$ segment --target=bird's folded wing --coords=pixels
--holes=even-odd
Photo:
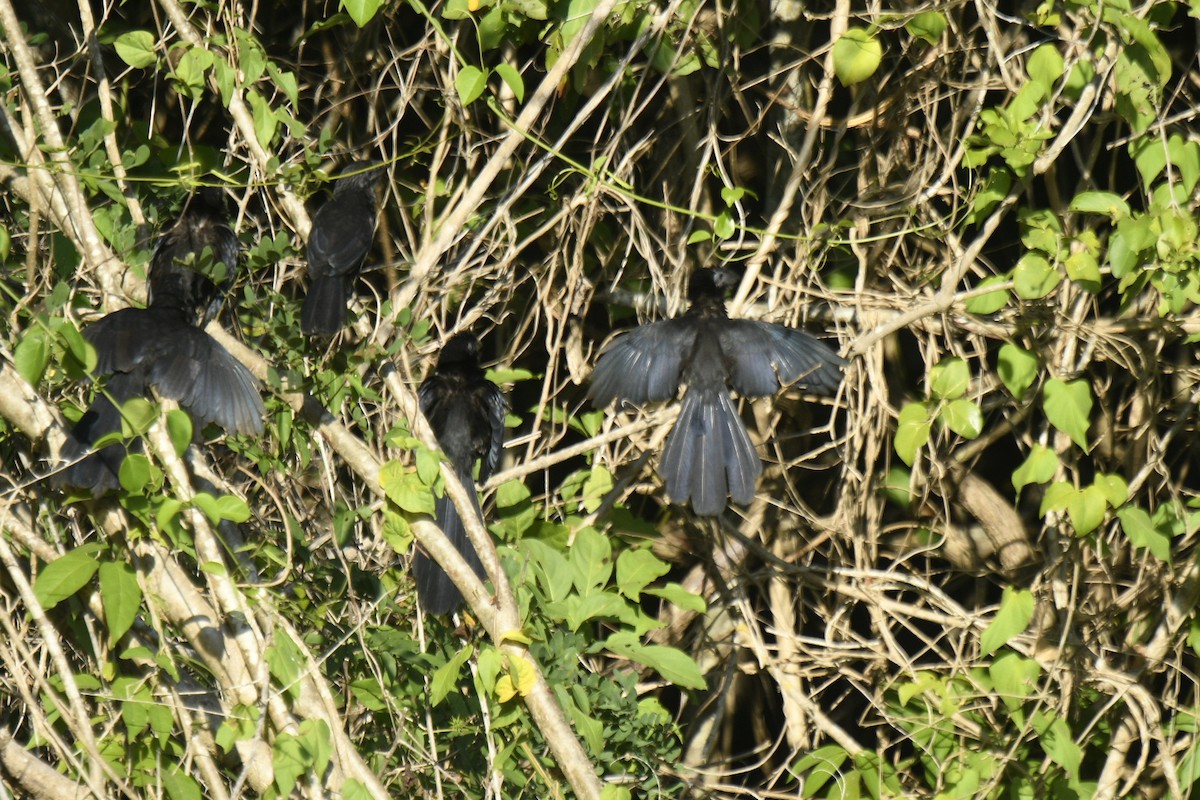
[[[806,390],[820,394],[835,394],[843,378],[842,367],[848,363],[822,342],[801,330],[777,324],[753,320],[731,319],[719,328],[721,350],[731,365],[731,384],[743,396],[764,396],[774,394],[780,387],[794,384]]]
[[[681,318],[662,321],[638,327],[617,337],[603,351],[592,374],[589,396],[596,407],[603,407],[616,398],[636,403],[665,401],[674,398],[678,391],[683,358],[692,350],[696,334],[693,320]]]

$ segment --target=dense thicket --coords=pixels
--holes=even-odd
[[[1191,339],[1197,332],[1200,145],[1191,132],[1200,92],[1194,7],[1162,2],[949,3],[906,8],[850,3],[487,0],[108,4],[0,1],[0,204],[0,454],[0,785],[19,797],[464,796],[1182,797],[1198,777],[1196,395]],[[681,311],[689,272],[719,263],[743,273],[730,313],[807,327],[851,361],[839,395],[825,400],[790,390],[740,407],[766,465],[754,503],[707,519],[669,503],[655,469],[672,408],[596,410],[585,402],[589,368],[611,332]],[[264,436],[229,436],[148,401],[128,406],[127,431],[147,443],[121,467],[121,490],[99,500],[57,491],[47,477],[66,432],[97,390],[81,328],[119,307],[143,303],[152,242],[200,185],[225,188],[243,251],[231,298],[210,332],[261,380],[268,412]],[[446,337],[470,329],[510,402],[507,448],[483,502],[496,550],[479,549],[492,586],[486,591],[430,521],[437,495],[472,507],[417,411],[415,390]],[[369,157],[385,161],[378,230],[343,334],[311,339],[300,334],[307,231],[338,166]],[[458,621],[419,614],[409,567],[414,538],[457,578],[469,608]]]

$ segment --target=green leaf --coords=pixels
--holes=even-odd
[[[417,514],[433,515],[435,507],[433,495],[428,486],[421,481],[415,470],[410,470],[398,461],[389,461],[381,468],[379,478],[381,487],[389,500],[404,511]],[[469,491],[473,487],[467,487]]]
[[[733,236],[736,231],[736,226],[732,217],[726,209],[720,213],[714,221],[713,226],[713,234],[716,238],[724,240]]]
[[[194,505],[202,511],[213,524],[218,524],[223,520],[228,520],[239,524],[248,520],[251,515],[248,505],[243,499],[230,495],[224,495],[217,497],[205,492],[198,492],[193,499]]]
[[[1108,216],[1114,220],[1129,217],[1132,212],[1127,202],[1117,194],[1111,192],[1097,191],[1084,191],[1072,198],[1069,208],[1075,212],[1100,214]]]
[[[613,566],[611,562],[611,544],[606,537],[589,527],[577,532],[575,540],[570,549],[568,559],[570,564],[575,585],[580,594],[586,596],[594,589],[606,585],[612,574]]]
[[[969,367],[963,359],[956,357],[948,357],[943,359],[930,370],[930,390],[933,396],[942,399],[952,399],[962,397],[967,391],[971,377]]]
[[[135,68],[144,68],[156,63],[157,59],[155,51],[155,37],[149,31],[137,30],[121,34],[114,42],[114,47],[118,56],[128,65]]]
[[[1154,557],[1167,564],[1171,564],[1171,551],[1172,537],[1157,526],[1146,511],[1136,506],[1127,506],[1116,512],[1123,532],[1135,548],[1148,550]]]
[[[124,458],[118,470],[118,479],[123,489],[127,492],[134,495],[142,494],[146,486],[150,484],[153,477],[154,471],[148,458],[143,453],[131,453]]]
[[[1095,254],[1086,250],[1077,250],[1069,255],[1063,263],[1068,277],[1083,289],[1093,294],[1098,294],[1102,287],[1102,277],[1098,260]]]
[[[638,550],[625,550],[618,556],[616,564],[616,581],[618,590],[636,603],[640,598],[640,594],[646,585],[670,572],[670,565],[657,558],[648,548]]]
[[[430,682],[430,702],[438,706],[458,683],[458,677],[462,672],[462,668],[474,653],[476,648],[468,644],[433,672],[433,678]]]
[[[701,596],[690,591],[676,583],[669,583],[664,586],[647,588],[643,593],[659,597],[675,605],[684,610],[691,611],[701,614],[707,613],[707,604]]]
[[[127,401],[121,406],[122,424],[122,437],[131,438],[145,433],[158,418],[158,410],[156,406],[144,398],[136,397]]]
[[[255,133],[256,137],[263,148],[269,149],[276,132],[278,124],[278,119],[273,109],[264,97],[253,88],[246,91],[246,99],[252,109]]]
[[[522,103],[524,98],[525,90],[523,79],[519,71],[513,65],[506,63],[500,63],[494,69],[495,71],[509,88],[512,92],[518,103]]]
[[[848,86],[867,80],[877,71],[882,59],[882,47],[879,41],[865,29],[858,27],[850,27],[833,46],[833,58],[835,74],[843,85]]]
[[[1055,476],[1060,464],[1058,457],[1054,451],[1040,444],[1035,444],[1023,463],[1012,473],[1012,483],[1017,493],[1026,485],[1047,483]]]
[[[13,362],[17,371],[31,386],[36,387],[41,380],[49,363],[50,347],[46,331],[39,326],[28,331],[19,341],[13,355]]]
[[[418,477],[425,486],[433,486],[440,474],[440,460],[436,452],[431,451],[424,447],[417,447],[415,453],[415,464]]]
[[[1063,76],[1065,68],[1064,59],[1055,46],[1051,44],[1043,44],[1036,48],[1030,56],[1026,65],[1026,71],[1032,82],[1040,84],[1043,88],[1043,93],[1048,96],[1052,88]]]
[[[839,745],[826,745],[806,753],[788,769],[795,778],[803,778],[803,786],[798,796],[808,798],[817,797],[820,790],[831,780],[840,782],[843,778],[842,766],[849,756],[846,750]]]
[[[505,509],[514,507],[528,500],[533,495],[524,483],[517,479],[513,479],[498,487],[495,494],[496,508]]]
[[[1033,353],[1011,343],[1007,343],[1000,348],[998,359],[998,374],[1005,386],[1015,398],[1022,399],[1037,377],[1038,362],[1037,358]]]
[[[1051,511],[1062,511],[1067,509],[1070,504],[1078,494],[1078,490],[1070,483],[1065,481],[1060,481],[1051,485],[1045,492],[1040,506],[1039,515],[1044,516]]]
[[[1013,652],[1006,652],[996,657],[988,669],[995,693],[1001,698],[1010,711],[1020,708],[1026,700],[1037,694],[1037,680],[1041,672],[1040,667],[1036,661]]]
[[[1013,272],[1014,289],[1019,297],[1028,300],[1034,300],[1043,298],[1056,288],[1061,281],[1062,276],[1046,257],[1037,252],[1028,252],[1018,262]]]
[[[166,427],[176,456],[183,456],[192,441],[194,432],[191,419],[187,413],[180,409],[173,409],[166,414]]]
[[[134,568],[127,563],[106,561],[99,565],[99,579],[100,593],[107,629],[108,647],[113,648],[132,625],[140,609],[142,598],[142,593]]]
[[[1093,484],[1102,491],[1109,506],[1117,508],[1125,504],[1128,499],[1128,484],[1122,476],[1114,474],[1097,473]]]
[[[460,70],[455,80],[456,91],[463,106],[468,106],[480,97],[486,88],[487,73],[472,65],[466,65]]]
[[[900,412],[894,445],[897,454],[907,465],[912,466],[916,458],[916,452],[928,442],[931,422],[929,405],[922,403],[907,403]]]
[[[365,27],[376,15],[383,4],[383,0],[341,0],[341,6],[347,13],[359,28]]]
[[[1051,379],[1045,384],[1043,403],[1043,409],[1048,419],[1055,428],[1066,434],[1085,452],[1089,450],[1087,438],[1093,401],[1090,388],[1086,381],[1080,380],[1067,383],[1058,379]]]
[[[883,484],[881,488],[886,497],[901,508],[909,508],[913,502],[912,481],[912,474],[910,470],[897,466],[892,466],[886,473]]]
[[[1035,602],[1032,592],[1008,586],[1004,588],[998,611],[981,636],[980,643],[982,655],[990,655],[1026,629],[1032,619],[1035,607]]]
[[[45,566],[34,580],[33,588],[36,598],[44,610],[50,610],[64,600],[72,596],[88,583],[99,567],[95,555],[103,549],[103,544],[94,542],[82,545],[68,552]]]
[[[967,439],[976,439],[982,431],[983,419],[981,408],[976,402],[965,399],[956,399],[945,405],[939,414],[939,418],[944,425],[957,434]]]
[[[941,12],[927,11],[917,15],[906,22],[905,27],[910,34],[922,39],[931,45],[938,45],[947,26],[947,19]]]
[[[609,637],[605,644],[610,651],[652,668],[673,684],[682,688],[702,690],[706,689],[707,685],[697,664],[689,655],[675,648],[657,645],[643,645],[632,633],[618,632]]]
[[[987,315],[995,313],[1007,305],[1009,298],[1009,290],[1004,288],[970,297],[965,304],[965,308],[968,313],[983,315]],[[1010,280],[1005,276],[991,276],[979,282],[976,289],[982,289],[992,286],[1005,284]]]
[[[1102,522],[1107,509],[1107,503],[1104,492],[1101,488],[1094,485],[1078,490],[1067,506],[1068,515],[1077,534],[1082,535],[1089,533],[1097,528]]]

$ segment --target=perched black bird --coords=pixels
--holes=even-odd
[[[217,315],[233,277],[240,245],[227,219],[222,193],[216,189],[201,191],[191,198],[176,225],[158,238],[148,274],[148,307],[117,310],[86,328],[84,334],[97,351],[96,375],[109,375],[103,390],[75,426],[60,455],[71,464],[54,476],[56,485],[90,489],[95,496],[118,487],[117,474],[127,449],[121,444],[111,444],[89,455],[92,444],[102,437],[121,430],[120,406],[134,397],[146,396],[152,387],[162,396],[178,401],[201,424],[212,422],[237,433],[262,433],[264,408],[253,375],[200,327]]]
[[[841,382],[844,360],[808,333],[779,324],[727,317],[725,291],[737,285],[737,274],[723,267],[696,271],[689,282],[689,310],[679,317],[641,326],[614,339],[601,354],[594,371],[589,396],[598,408],[618,399],[637,403],[666,401],[675,398],[682,382],[685,386],[680,414],[668,438],[659,464],[669,498],[679,504],[690,502],[697,515],[712,516],[722,512],[730,495],[738,505],[752,502],[762,465],[730,395],[730,388],[747,397],[772,395],[782,386],[795,385],[813,393],[833,394]]]
[[[459,333],[443,344],[436,368],[428,375],[419,388],[420,407],[459,479],[475,499],[475,514],[483,519],[475,492],[474,463],[480,461],[478,481],[485,482],[496,468],[501,454],[507,403],[499,388],[486,378],[479,362],[479,342],[472,333]],[[462,596],[449,577],[432,559],[418,549],[414,558],[413,568],[420,602],[426,613],[443,614],[456,610]],[[436,500],[435,518],[445,534],[481,579],[485,575],[479,558],[466,533],[463,522],[450,498],[444,495]]]
[[[311,283],[301,311],[301,329],[305,335],[333,335],[344,326],[350,289],[373,242],[377,214],[375,187],[384,174],[377,161],[351,163],[341,170],[332,196],[314,215],[307,245],[308,271]]]

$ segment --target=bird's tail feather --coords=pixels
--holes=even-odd
[[[345,277],[339,276],[318,277],[312,281],[301,311],[301,331],[307,335],[332,335],[340,331],[345,323],[348,288],[349,284]]]
[[[684,504],[690,500],[694,513],[703,516],[715,516],[725,508],[728,495],[738,504],[748,504],[753,500],[762,465],[726,388],[708,392],[690,387],[683,397],[681,412],[667,440],[660,464],[668,495],[673,502]]]
[[[462,600],[460,592],[440,566],[422,551],[418,550],[414,557],[413,569],[420,603],[427,614],[445,614],[454,611]],[[463,556],[467,563],[480,578],[484,579],[484,571],[480,560],[467,535],[463,522],[453,502],[447,494],[435,500],[435,517],[444,534]],[[474,499],[474,511],[478,518],[483,519],[474,486],[474,481],[470,472],[458,471],[458,478]]]

